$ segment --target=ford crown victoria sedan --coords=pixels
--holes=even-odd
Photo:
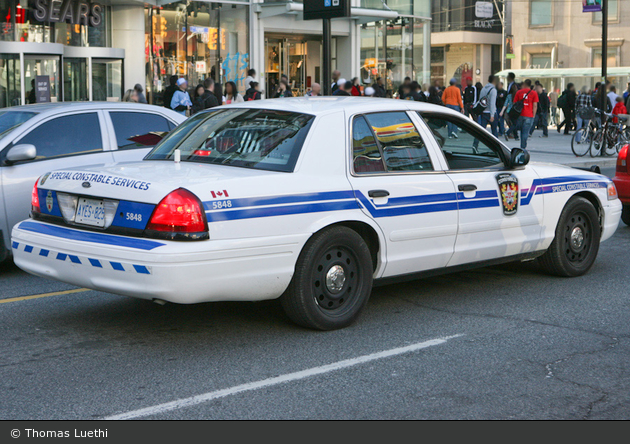
[[[102,102],[64,102],[60,103],[45,103],[11,107],[0,110],[0,262],[10,254],[10,236],[13,225],[27,217],[30,211],[30,195],[34,183],[43,174],[54,169],[137,160],[141,160],[160,139],[155,136],[169,131],[186,118],[167,108],[141,104]]]
[[[11,235],[16,265],[30,273],[89,288],[161,302],[192,303],[229,300],[250,301],[279,298],[288,316],[300,325],[323,330],[345,327],[355,320],[367,302],[374,282],[417,277],[502,262],[537,259],[548,272],[565,277],[586,274],[597,256],[599,245],[615,233],[622,207],[613,182],[600,174],[549,164],[530,164],[527,151],[508,148],[472,121],[444,107],[389,99],[324,97],[258,101],[218,108],[192,117],[169,134],[143,161],[98,168],[67,168],[42,175],[32,192],[32,218],[16,224]],[[459,138],[447,138],[447,122],[458,127]]]

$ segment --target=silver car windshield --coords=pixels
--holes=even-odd
[[[33,117],[38,114],[36,112],[20,111],[6,110],[2,110],[0,113],[0,138],[4,137],[7,133],[14,129],[18,127]]]
[[[231,108],[195,116],[175,130],[147,156],[144,160],[167,160],[173,158],[175,149],[179,149],[182,161],[216,164],[277,171],[292,172],[304,141],[314,119],[312,115],[284,111],[257,109]]]

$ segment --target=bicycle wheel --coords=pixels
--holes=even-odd
[[[592,133],[587,126],[586,128],[581,128],[574,133],[571,140],[571,148],[575,156],[580,157],[585,156],[589,152],[590,148]]]
[[[615,155],[618,151],[617,146],[620,141],[621,133],[617,129],[613,127],[609,131],[607,135],[608,139],[606,145],[606,150],[605,152],[607,156]]]
[[[598,129],[593,136],[590,143],[589,148],[589,152],[591,157],[596,157],[600,154],[601,148],[603,144],[604,136],[602,129]]]
[[[630,131],[627,129],[623,129],[625,130],[620,131],[618,136],[616,145],[615,146],[615,153],[619,153],[620,151],[625,145],[630,144]]]

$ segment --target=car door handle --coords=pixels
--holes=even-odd
[[[374,198],[379,198],[388,197],[390,193],[386,190],[370,190],[368,193],[369,197]]]
[[[465,192],[468,191],[475,191],[477,190],[477,186],[473,184],[462,184],[458,185],[458,190],[461,191]]]

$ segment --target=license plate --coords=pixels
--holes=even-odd
[[[104,227],[105,221],[104,222],[105,210],[104,205],[102,200],[83,198],[79,198],[79,200],[76,212],[75,219],[76,223],[100,227]]]

